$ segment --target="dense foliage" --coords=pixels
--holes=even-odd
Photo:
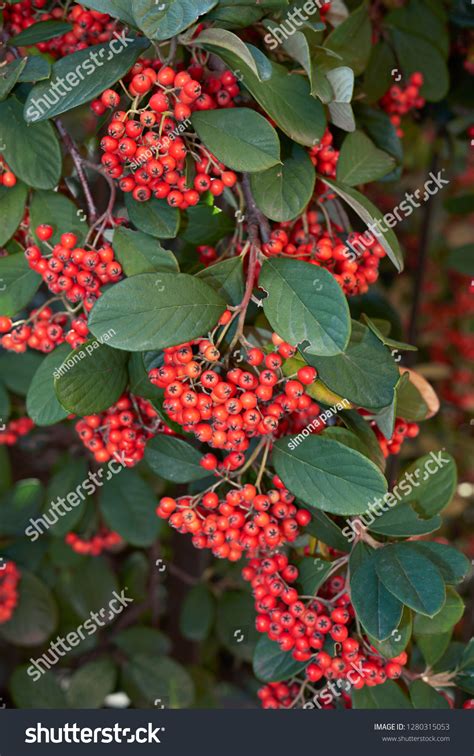
[[[473,15],[468,0],[167,0],[95,0],[79,4],[57,0],[6,0],[2,12],[0,87],[0,629],[2,700],[21,708],[256,706],[259,698],[264,708],[474,708],[474,648],[467,602],[474,545],[465,497],[472,489],[465,463],[474,400],[469,363],[474,347],[466,315],[472,315],[473,246],[466,231],[472,211]]]

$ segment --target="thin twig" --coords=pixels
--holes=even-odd
[[[84,168],[87,163],[82,157],[73,139],[66,130],[61,120],[56,118],[55,123],[62,140],[72,159],[87,202],[88,212],[90,222],[93,223],[97,220],[98,215],[96,206],[90,190]]]

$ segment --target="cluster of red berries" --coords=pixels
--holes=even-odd
[[[172,420],[182,426],[185,431],[193,433],[200,442],[207,443],[213,448],[230,452],[222,465],[229,470],[237,470],[243,463],[251,438],[258,436],[273,436],[278,432],[280,421],[285,415],[311,408],[314,403],[304,389],[316,379],[317,371],[310,367],[301,368],[297,375],[298,380],[284,378],[281,368],[283,360],[293,356],[296,350],[275,334],[272,338],[277,351],[266,355],[260,348],[250,348],[245,357],[249,370],[234,367],[228,370],[214,369],[220,361],[220,351],[208,338],[164,349],[164,366],[150,370],[149,376],[152,383],[165,391],[164,409]],[[230,322],[230,313],[228,310],[221,319],[221,323]]]
[[[85,309],[90,311],[101,293],[101,287],[109,283],[116,283],[122,276],[122,267],[115,259],[114,250],[109,244],[105,244],[98,250],[86,250],[77,246],[78,238],[74,233],[63,233],[60,243],[51,248],[51,255],[43,255],[38,245],[31,245],[25,250],[25,255],[31,268],[42,276],[50,291],[55,294],[63,294],[72,303],[83,302]],[[35,230],[40,241],[47,242],[53,234],[53,228],[48,225],[41,225]]]
[[[282,554],[252,559],[242,572],[244,579],[251,583],[257,612],[256,628],[278,644],[283,651],[291,651],[295,660],[308,663],[305,669],[306,678],[314,684],[325,678],[329,680],[345,680],[349,672],[351,685],[356,689],[381,684],[388,679],[398,679],[408,658],[405,653],[388,661],[382,658],[375,649],[361,646],[360,641],[350,635],[350,626],[354,618],[354,612],[349,595],[345,590],[344,576],[336,575],[328,579],[320,590],[321,598],[300,596],[293,584],[298,580],[299,572],[297,567],[289,563],[287,555]],[[278,708],[284,704],[279,696],[269,696],[266,690],[260,694],[265,708]],[[361,672],[354,676],[356,668]],[[333,650],[329,654],[333,642]]]
[[[337,165],[340,153],[332,146],[333,140],[333,136],[328,127],[323,136],[317,145],[313,146],[310,150],[310,157],[317,172],[331,178],[335,178]]]
[[[309,210],[295,222],[278,224],[271,233],[270,240],[263,247],[263,252],[268,256],[286,256],[306,261],[329,270],[348,296],[366,293],[371,285],[378,279],[380,261],[386,254],[381,245],[372,237],[368,245],[365,235],[358,233],[351,233],[345,242],[342,237],[342,229],[334,225],[330,234],[323,225],[317,210]]]
[[[300,685],[296,682],[277,682],[266,685],[259,689],[257,694],[262,704],[262,708],[269,709],[290,708],[293,702],[297,698],[300,691]]]
[[[170,497],[165,497],[161,499],[156,511],[159,517],[169,520],[170,524],[181,533],[191,533],[193,545],[198,549],[209,548],[216,557],[237,561],[245,554],[276,549],[288,542],[292,542],[299,536],[299,527],[307,525],[311,518],[310,514],[305,510],[296,508],[293,502],[295,498],[278,479],[278,486],[262,495],[254,485],[248,483],[241,488],[231,489],[222,500],[215,491],[211,490],[195,497],[182,497],[176,500]]]
[[[85,9],[80,4],[73,4],[65,17],[64,7],[54,7],[48,12],[39,12],[49,4],[47,0],[23,0],[12,5],[7,4],[3,11],[5,27],[9,34],[15,35],[37,23],[52,20],[59,21],[66,20],[72,24],[72,29],[66,33],[35,45],[41,52],[50,54],[56,59],[100,43],[109,42],[118,23],[108,15],[94,10]]]
[[[122,191],[132,194],[135,200],[145,202],[152,198],[166,199],[169,205],[183,210],[198,203],[201,194],[209,191],[215,196],[221,195],[226,187],[232,187],[237,181],[236,175],[221,163],[191,134],[184,138],[187,123],[193,111],[234,107],[234,98],[240,93],[236,78],[230,70],[205,78],[205,69],[195,63],[186,70],[177,70],[154,60],[136,62],[126,80],[133,105],[128,111],[115,111],[108,127],[108,134],[101,140],[102,163],[111,177],[118,179]],[[120,105],[120,95],[110,88],[102,94],[101,100],[92,102],[93,110],[98,113],[107,107],[114,108]],[[192,181],[188,177],[187,161],[192,158],[196,175]]]
[[[419,431],[419,424],[412,422],[408,422],[401,418],[397,418],[395,423],[394,432],[392,438],[387,440],[379,429],[374,421],[370,422],[376,435],[384,457],[387,457],[392,454],[398,454],[405,439],[418,437]]]
[[[20,437],[26,436],[34,427],[34,423],[29,417],[24,417],[9,422],[4,429],[5,430],[0,431],[0,445],[5,445],[12,446],[18,441]]]
[[[397,85],[393,85],[380,100],[380,105],[384,111],[390,115],[390,120],[397,127],[397,136],[402,137],[404,132],[400,127],[401,121],[401,117],[413,110],[422,108],[425,104],[424,98],[419,93],[424,81],[423,73],[415,72],[410,76],[408,84],[404,87]]]
[[[0,570],[0,624],[8,622],[12,616],[18,601],[18,592],[17,587],[21,576],[19,570],[13,562],[7,561]]]
[[[65,341],[70,344],[71,348],[75,349],[87,340],[88,328],[85,316],[81,314],[70,322],[71,316],[66,313],[54,313],[50,307],[32,310],[28,322],[14,324],[10,318],[0,317],[0,333],[5,333],[0,342],[5,349],[18,353],[24,353],[28,347],[43,353],[49,353]]]
[[[196,249],[199,257],[199,261],[207,267],[217,261],[218,255],[216,248],[212,246],[208,245],[199,245]]]
[[[99,556],[105,551],[113,548],[122,542],[122,538],[115,532],[104,529],[100,532],[89,539],[82,538],[76,534],[70,532],[65,538],[65,542],[77,553],[83,555]]]
[[[9,188],[13,187],[17,183],[17,179],[15,175],[11,170],[2,156],[0,156],[0,186],[5,186],[3,187]]]
[[[130,394],[124,394],[119,400],[103,413],[86,416],[77,422],[75,427],[78,434],[85,447],[93,453],[95,460],[99,463],[105,463],[114,458],[127,467],[134,467],[143,457],[146,444],[149,439],[158,433],[174,433],[162,423],[156,412],[148,401],[139,397],[135,397]]]

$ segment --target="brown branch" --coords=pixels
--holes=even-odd
[[[82,187],[87,204],[90,223],[94,223],[97,219],[98,215],[94,200],[88,183],[84,168],[86,162],[82,157],[73,139],[67,131],[60,119],[56,119],[55,123],[62,140],[74,163],[78,177]]]

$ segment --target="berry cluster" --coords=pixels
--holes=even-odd
[[[17,183],[17,179],[14,173],[10,169],[3,157],[0,154],[0,186],[5,186],[3,187],[9,188],[13,187]]]
[[[0,333],[5,333],[0,342],[5,349],[18,353],[26,352],[27,347],[48,354],[65,341],[69,343],[73,350],[85,342],[88,331],[87,323],[84,315],[79,315],[70,322],[71,316],[65,313],[54,313],[50,307],[32,310],[28,321],[13,323],[10,318],[0,317]]]
[[[105,244],[98,250],[86,250],[77,246],[78,238],[74,233],[63,233],[60,242],[53,247],[48,244],[52,255],[43,255],[38,245],[31,245],[25,250],[25,255],[31,268],[42,276],[50,291],[55,294],[62,294],[72,303],[83,302],[85,308],[88,312],[95,303],[101,292],[101,287],[109,283],[116,283],[122,276],[122,267],[115,259],[113,248],[109,244]],[[53,228],[48,225],[41,225],[35,230],[40,241],[47,242],[53,234]]]
[[[134,467],[143,457],[146,444],[149,439],[158,433],[172,434],[171,430],[164,425],[149,402],[139,397],[135,397],[130,394],[124,394],[116,403],[103,413],[86,416],[77,422],[75,427],[78,434],[85,447],[93,453],[95,460],[99,463],[104,463],[113,458],[118,460],[127,467]]]
[[[8,561],[0,571],[0,624],[8,622],[12,615],[18,602],[18,592],[17,588],[20,577],[20,572],[13,562]]]
[[[305,669],[306,678],[312,683],[317,683],[325,678],[329,680],[345,680],[351,672],[350,682],[355,689],[382,684],[388,678],[397,680],[407,659],[406,653],[386,662],[375,649],[351,636],[350,630],[354,617],[354,612],[349,595],[345,590],[345,581],[342,575],[336,575],[328,579],[320,590],[321,597],[301,597],[293,584],[298,580],[299,572],[296,566],[290,564],[286,555],[276,554],[267,557],[252,559],[242,572],[244,579],[251,583],[257,612],[256,627],[259,632],[266,633],[270,639],[277,642],[283,651],[291,651],[295,660],[308,663]],[[270,696],[266,689],[260,694],[265,708],[278,708],[285,705],[279,696]],[[359,669],[360,673],[353,675],[354,669]]]
[[[222,500],[214,490],[192,497],[182,497],[176,500],[170,497],[162,497],[156,511],[159,517],[169,520],[170,524],[181,533],[191,533],[193,545],[198,549],[209,548],[216,557],[237,561],[250,552],[273,550],[295,540],[299,534],[299,527],[307,525],[311,518],[309,511],[297,509],[293,502],[295,497],[279,481],[279,487],[260,494],[254,485],[246,484],[241,488],[235,488],[229,491]]]
[[[109,531],[104,528],[101,532],[88,539],[83,538],[73,533],[69,533],[65,538],[65,542],[77,553],[83,555],[99,556],[105,551],[113,548],[122,542],[121,537],[113,531]]]
[[[411,423],[406,421],[401,418],[397,418],[395,424],[393,435],[391,439],[387,440],[379,429],[374,421],[371,424],[376,435],[384,457],[387,457],[392,454],[398,454],[405,439],[408,438],[415,438],[419,433],[419,425],[415,423]]]
[[[34,428],[34,423],[29,417],[24,417],[9,422],[4,430],[0,432],[0,445],[5,445],[12,446],[17,442],[19,438],[28,434]]]
[[[66,16],[63,6],[54,7],[48,12],[39,12],[48,5],[48,0],[23,0],[12,5],[7,4],[3,11],[5,27],[9,34],[15,35],[37,23],[52,20],[67,20],[73,27],[66,33],[35,45],[41,52],[47,53],[57,59],[75,52],[110,40],[117,25],[116,21],[106,14],[84,8],[78,4],[73,4]]]
[[[329,270],[347,295],[365,294],[370,286],[378,279],[378,269],[380,261],[386,254],[381,245],[372,237],[368,245],[366,237],[359,233],[351,233],[344,242],[341,228],[333,226],[331,234],[326,230],[317,210],[309,210],[295,222],[278,224],[271,233],[270,240],[263,247],[263,252],[268,256],[288,256],[306,261]]]
[[[186,133],[186,125],[193,111],[234,107],[234,99],[239,93],[236,77],[229,71],[205,77],[205,69],[195,63],[186,70],[176,70],[154,59],[136,62],[126,80],[133,105],[126,111],[115,111],[108,127],[108,134],[101,140],[102,163],[111,177],[119,180],[121,190],[132,194],[135,200],[145,202],[152,198],[166,199],[169,205],[183,210],[198,203],[201,194],[209,191],[215,196],[221,195],[226,187],[232,187],[237,180],[234,172],[226,169],[199,141],[195,135]],[[110,88],[102,94],[101,100],[92,102],[93,109],[97,114],[107,107],[114,108],[120,104],[120,95]],[[193,160],[194,179],[189,178],[189,159]]]
[[[392,85],[380,101],[380,105],[384,111],[390,115],[390,119],[397,129],[397,136],[402,137],[404,132],[400,127],[401,121],[401,117],[407,114],[412,110],[419,109],[425,105],[425,100],[419,93],[424,81],[423,73],[415,72],[410,76],[408,84],[404,87],[397,85]]]
[[[319,143],[310,149],[310,157],[317,172],[331,178],[336,178],[336,170],[340,152],[332,146],[333,140],[333,136],[328,127]]]
[[[164,409],[172,420],[182,426],[185,431],[193,433],[200,442],[208,443],[212,448],[225,450],[229,452],[222,466],[229,470],[237,470],[243,463],[251,438],[259,436],[274,436],[278,431],[282,416],[310,408],[315,404],[304,389],[316,379],[317,371],[310,367],[301,368],[297,375],[298,380],[284,378],[281,368],[283,362],[297,351],[274,333],[272,339],[277,351],[265,355],[261,349],[251,348],[247,351],[246,360],[249,370],[236,367],[226,370],[219,367],[220,351],[210,339],[204,339],[164,349],[164,366],[150,370],[149,376],[152,383],[165,391]],[[226,311],[220,322],[230,322],[230,312]]]

